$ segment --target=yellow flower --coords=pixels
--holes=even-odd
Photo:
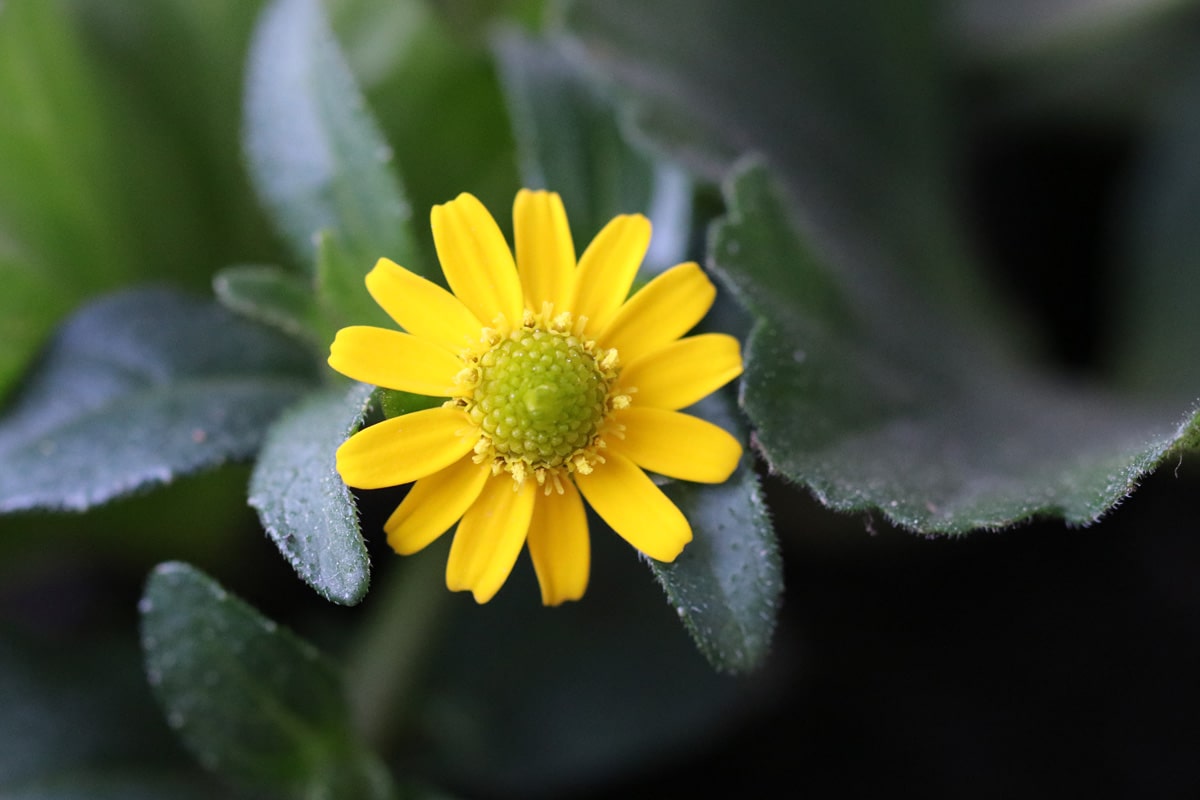
[[[716,289],[696,263],[684,263],[666,271],[627,297],[650,240],[650,221],[637,214],[615,217],[595,238],[577,262],[562,200],[555,193],[521,190],[514,203],[515,258],[493,217],[475,197],[466,193],[431,210],[432,229],[438,257],[452,293],[385,258],[365,277],[369,293],[405,332],[366,326],[342,328],[332,345],[328,364],[351,379],[400,391],[449,398],[442,406],[390,418],[359,431],[337,450],[337,469],[348,486],[369,489],[416,483],[385,525],[389,543],[399,554],[416,553],[457,523],[445,577],[450,590],[471,590],[477,602],[488,602],[505,582],[526,543],[547,606],[582,597],[591,570],[588,526],[581,495],[604,521],[643,555],[672,562],[692,537],[689,522],[643,470],[687,481],[718,483],[728,479],[742,455],[739,443],[722,428],[680,411],[737,377],[742,371],[739,343],[732,336],[710,333],[680,339],[708,313]]]

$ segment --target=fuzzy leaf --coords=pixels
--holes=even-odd
[[[809,486],[822,502],[841,510],[876,508],[896,524],[924,532],[964,532],[977,528],[999,528],[1040,514],[1055,515],[1077,525],[1093,522],[1133,491],[1141,477],[1177,448],[1188,445],[1197,434],[1197,414],[1141,403],[1058,380],[953,336],[914,351],[898,336],[887,335],[896,318],[883,327],[799,297],[799,290],[771,279],[781,263],[814,270],[823,265],[788,227],[789,209],[763,169],[753,166],[733,180],[729,190],[731,218],[713,231],[713,256],[748,306],[762,316],[747,345],[744,405],[757,430],[758,441],[772,468]],[[787,317],[774,310],[789,308],[799,311]]]
[[[249,503],[256,508],[264,528],[299,576],[326,599],[345,605],[357,604],[368,591],[370,562],[360,531],[354,499],[336,471],[334,454],[338,446],[360,426],[374,388],[356,383],[348,391],[343,384],[308,395],[272,425],[251,477]]]
[[[1082,524],[1094,521],[1129,493],[1146,472],[1197,434],[1185,405],[1144,404],[1043,374],[1017,356],[1003,312],[988,300],[979,269],[963,248],[949,188],[944,128],[943,76],[938,70],[935,5],[927,3],[779,4],[664,3],[631,17],[625,3],[574,2],[568,19],[589,54],[635,94],[647,130],[715,177],[724,176],[738,153],[757,152],[767,166],[739,166],[725,187],[730,216],[710,236],[710,258],[758,321],[747,346],[743,401],[768,464],[836,509],[876,509],[897,524],[929,533],[1005,526],[1044,513]]]
[[[310,266],[315,261],[315,236],[327,231],[347,257],[342,268],[352,271],[359,282],[379,256],[387,256],[410,266],[419,265],[409,227],[410,212],[397,175],[391,167],[391,153],[332,34],[319,0],[276,0],[263,11],[252,45],[246,82],[244,144],[255,185],[300,262]]]
[[[729,481],[715,486],[672,481],[663,490],[683,510],[693,527],[694,539],[672,564],[647,560],[695,642],[716,669],[731,673],[747,673],[760,665],[769,653],[783,590],[783,567],[778,543],[754,467],[754,459],[748,450]],[[691,411],[732,431],[737,431],[745,444],[744,424],[735,409],[735,392],[728,389],[708,398]]]
[[[147,676],[169,722],[202,765],[243,788],[286,798],[340,797],[385,798],[394,796],[389,777],[374,755],[362,748],[352,731],[341,675],[311,645],[264,617],[192,566],[174,562],[160,565],[150,574],[141,603],[142,640]]]
[[[283,408],[314,382],[313,366],[307,354],[282,337],[236,317],[216,305],[170,289],[148,288],[123,291],[87,305],[64,325],[0,423],[0,512],[39,509],[81,510],[231,460],[246,459],[257,450],[267,426]]]

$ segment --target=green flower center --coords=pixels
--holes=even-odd
[[[538,471],[566,465],[593,446],[607,414],[613,370],[597,360],[593,346],[569,332],[523,327],[482,354],[478,361],[478,378],[468,412],[490,442],[492,453],[520,480],[528,470]],[[522,467],[514,469],[514,462],[523,462]]]

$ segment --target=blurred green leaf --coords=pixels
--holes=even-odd
[[[1121,261],[1129,266],[1120,273],[1113,291],[1126,301],[1117,337],[1118,365],[1122,376],[1132,387],[1152,395],[1175,396],[1183,403],[1193,401],[1200,392],[1200,325],[1196,324],[1195,306],[1200,294],[1200,229],[1196,224],[1196,209],[1200,207],[1200,62],[1193,56],[1173,86],[1159,98],[1148,132],[1144,158],[1133,167],[1134,186],[1122,211],[1128,226],[1122,246]]]
[[[305,340],[322,349],[331,342],[334,332],[325,325],[318,310],[310,281],[274,265],[235,265],[223,269],[215,276],[213,286],[215,295],[225,306],[246,316],[277,328],[290,335]]]
[[[615,215],[640,212],[650,217],[655,228],[645,266],[654,272],[683,261],[690,235],[691,184],[681,168],[653,159],[630,146],[619,128],[614,106],[562,51],[561,41],[535,39],[515,28],[503,28],[493,38],[493,46],[515,132],[523,185],[530,188],[546,188],[562,195],[578,253]]]
[[[417,257],[405,262],[403,253],[377,252],[373,256],[387,256],[437,282],[443,281],[435,256],[429,224],[429,209],[435,204],[447,202],[462,191],[470,191],[495,213],[502,228],[508,223],[501,210],[511,205],[517,180],[513,136],[491,58],[482,44],[449,30],[443,18],[428,3],[416,2],[408,33],[388,71],[372,75],[368,95],[402,167],[407,195],[415,210],[415,235],[421,246]]]
[[[749,307],[762,317],[747,346],[744,402],[763,453],[775,470],[804,483],[826,504],[842,510],[876,508],[896,523],[917,531],[962,532],[977,528],[998,528],[1041,514],[1053,514],[1078,525],[1093,522],[1133,491],[1141,477],[1197,433],[1197,417],[1178,408],[1139,404],[1090,388],[1058,380],[979,349],[951,336],[916,353],[903,349],[863,320],[826,313],[801,296],[802,288],[770,280],[782,264],[815,271],[826,267],[789,227],[790,210],[763,168],[753,166],[735,177],[729,188],[730,218],[713,231],[713,257]]]
[[[330,332],[323,346],[328,347],[337,329],[349,325],[371,325],[388,328],[395,327],[395,323],[372,298],[366,288],[364,280],[366,274],[375,263],[374,258],[366,265],[342,246],[337,238],[327,233],[318,235],[318,246],[316,270],[316,296],[326,327]]]
[[[339,269],[348,269],[360,280],[380,256],[387,256],[420,270],[408,224],[410,212],[396,175],[390,166],[392,152],[367,109],[362,94],[341,53],[318,0],[275,0],[262,13],[251,49],[246,78],[244,146],[255,185],[301,264],[313,264],[318,234],[328,232],[345,258],[336,262]]]
[[[747,347],[743,402],[771,468],[810,488],[823,502],[837,509],[877,509],[896,523],[920,531],[959,532],[1053,514],[1075,523],[1091,523],[1127,495],[1143,475],[1195,433],[1183,407],[1144,406],[1046,376],[1016,358],[1000,312],[987,301],[979,271],[961,245],[949,187],[941,71],[937,70],[934,5],[872,1],[852,4],[751,5],[735,8],[717,3],[663,3],[633,15],[625,3],[575,2],[568,18],[593,59],[636,95],[649,130],[715,176],[724,175],[735,153],[755,151],[768,165],[741,167],[726,185],[730,216],[711,235],[710,258],[758,321]]]
[[[131,289],[94,302],[75,314],[61,330],[0,423],[0,512],[36,509],[78,510],[171,481],[179,476],[252,455],[278,412],[314,382],[311,356],[278,335],[230,314],[216,305],[166,288]]]
[[[257,511],[264,528],[299,576],[326,599],[345,605],[357,604],[368,591],[370,562],[360,531],[354,498],[336,471],[335,450],[360,426],[375,387],[355,383],[348,391],[342,384],[309,395],[272,425],[251,477],[249,502]]]
[[[171,561],[152,571],[139,607],[142,614],[142,641],[148,679],[164,710],[166,718],[201,764],[240,787],[273,797],[296,798],[339,797],[370,799],[395,796],[390,778],[377,758],[361,746],[352,732],[341,677],[313,647],[226,592],[219,584],[189,565]]]
[[[786,188],[805,232],[819,250],[837,253],[838,280],[859,292],[855,303],[870,303],[870,313],[892,313],[897,303],[920,303],[918,319],[932,311],[940,314],[922,327],[927,332],[944,318],[971,331],[996,321],[998,311],[966,255],[949,185],[954,164],[947,134],[947,83],[939,62],[937,5],[929,0],[901,3],[867,0],[850,3],[776,3],[760,0],[733,5],[716,0],[669,0],[647,7],[632,0],[576,0],[567,4],[568,31],[598,77],[619,82],[638,127],[699,174],[720,182],[736,160],[749,151],[761,155]]]
[[[1019,0],[998,3],[987,0],[955,0],[946,7],[958,33],[964,40],[964,50],[973,56],[1010,57],[1048,49],[1076,49],[1104,41],[1122,32],[1142,27],[1149,21],[1175,10],[1193,5],[1189,0]]]

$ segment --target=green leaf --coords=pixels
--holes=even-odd
[[[264,617],[190,565],[174,562],[159,565],[149,577],[141,603],[142,640],[147,676],[170,724],[202,765],[247,790],[288,798],[340,797],[387,798],[395,794],[388,776],[377,758],[362,747],[351,729],[341,676],[311,645]]]
[[[647,7],[633,0],[574,0],[565,14],[570,32],[598,74],[623,86],[638,124],[662,147],[711,180],[722,181],[736,160],[749,151],[761,155],[783,182],[807,234],[819,248],[838,253],[838,268],[857,289],[874,293],[875,313],[887,313],[896,299],[926,294],[937,297],[942,310],[957,324],[978,328],[998,314],[977,271],[967,262],[949,188],[953,161],[947,139],[947,81],[938,68],[939,21],[929,0],[901,3],[873,0],[850,3],[776,3],[759,0],[734,5],[716,0],[669,0]]]
[[[313,263],[316,235],[327,231],[347,257],[338,266],[351,271],[359,281],[381,255],[419,269],[409,225],[410,212],[397,177],[390,165],[392,153],[366,107],[364,98],[339,49],[318,0],[275,0],[263,12],[254,35],[246,78],[244,146],[256,188],[301,263]]]
[[[1157,405],[1145,405],[1050,378],[954,336],[916,351],[890,330],[903,316],[878,324],[797,300],[770,278],[783,263],[799,270],[825,267],[788,225],[789,209],[762,167],[753,165],[734,179],[729,188],[730,219],[713,230],[713,257],[749,307],[761,317],[747,346],[744,406],[757,428],[757,439],[772,468],[807,485],[827,505],[844,510],[876,508],[897,524],[923,532],[953,532],[1003,527],[1039,514],[1053,514],[1078,525],[1093,522],[1128,495],[1142,476],[1197,432],[1197,416]]]
[[[313,383],[313,366],[309,355],[278,335],[236,317],[214,304],[167,289],[131,289],[96,301],[79,311],[64,325],[0,423],[0,512],[34,509],[80,510],[232,460],[249,458],[257,449],[269,424],[286,405]]]
[[[691,184],[682,169],[665,161],[656,161],[629,145],[618,125],[614,106],[563,52],[562,41],[534,39],[514,28],[504,28],[493,37],[493,47],[515,131],[523,184],[529,188],[547,188],[562,195],[578,252],[618,213],[645,213],[655,227],[645,266],[657,272],[683,260],[691,229]]]
[[[949,5],[951,19],[963,41],[963,50],[972,57],[1019,57],[1054,49],[1070,50],[1110,41],[1112,37],[1131,30],[1144,30],[1146,25],[1159,17],[1170,16],[1170,12],[1188,8],[1189,4],[1183,0],[1131,0],[1119,3],[1097,0],[1011,0],[1005,3],[995,3],[988,0],[957,0]]]
[[[234,265],[221,270],[214,278],[213,287],[216,297],[227,307],[244,315],[323,348],[331,342],[334,332],[326,326],[319,312],[310,281],[274,265]]]
[[[348,606],[359,602],[368,590],[370,562],[360,531],[354,499],[335,469],[335,450],[362,424],[374,387],[356,383],[347,391],[343,384],[310,394],[273,424],[251,475],[249,503],[257,510],[264,528],[299,576],[325,598]]]
[[[949,187],[944,104],[933,4],[858,3],[729,6],[715,2],[655,4],[652,11],[629,16],[626,3],[576,2],[568,18],[591,57],[637,96],[647,130],[715,177],[724,176],[733,155],[755,150],[767,166],[738,166],[725,187],[730,216],[710,236],[710,260],[758,320],[746,348],[743,402],[769,466],[838,510],[875,509],[902,526],[931,533],[1002,527],[1043,513],[1084,525],[1095,520],[1126,496],[1163,457],[1195,436],[1194,420],[1182,404],[1142,403],[1043,374],[1019,358],[1004,317],[982,289],[981,272],[962,247]]]
[[[779,546],[754,468],[753,456],[748,451],[731,477],[724,484],[706,485],[675,481],[666,485],[663,490],[685,513],[693,528],[694,538],[672,564],[646,559],[697,645],[716,669],[731,673],[746,673],[758,667],[769,653],[783,590],[782,563]],[[744,423],[735,411],[733,391],[727,389],[706,399],[689,411],[738,434],[745,445]]]

